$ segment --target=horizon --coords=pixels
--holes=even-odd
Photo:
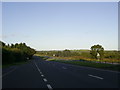
[[[40,51],[64,51],[66,49],[62,50],[35,50],[39,52]],[[81,50],[86,51],[90,51],[90,49],[72,49],[75,50],[80,50],[83,51]],[[103,50],[106,51],[120,51],[120,50]],[[67,49],[71,51],[73,50],[69,49]]]
[[[45,49],[37,50],[33,47],[24,42],[21,42],[17,43],[19,42],[13,43],[7,43],[1,40],[3,42],[7,45],[9,44],[9,45],[18,43],[18,44],[20,43],[24,43],[28,46],[36,50],[37,51],[62,51],[66,49],[69,50],[92,50],[89,48],[79,48],[71,49],[67,48],[63,49],[47,49],[49,50]],[[103,47],[105,51],[120,51],[117,49],[106,49]],[[97,44],[96,43],[96,45],[97,45]]]
[[[2,41],[3,41],[7,44],[24,42],[25,43],[36,50],[62,50],[67,49],[71,50],[78,49],[90,49],[90,47],[97,44],[102,45],[105,50],[118,50],[118,22],[117,24],[118,16],[118,3],[116,2],[76,2],[78,3],[72,2],[58,2],[60,3],[54,2],[44,2],[46,3],[41,2],[37,3],[33,2],[29,3],[30,2],[23,2],[19,3],[13,2],[3,2],[2,8],[3,12],[2,14],[3,16],[3,30]]]
[[[66,49],[69,50],[92,50],[89,48],[79,48],[71,49],[67,48],[63,49],[47,49],[49,50],[45,49],[37,50],[33,47],[32,47],[26,43],[24,42],[19,42],[22,43],[24,43],[28,46],[36,50],[37,51],[62,51]],[[103,46],[105,52],[106,51],[120,51],[120,50],[116,49],[105,49]],[[8,45],[15,44],[17,43],[7,43],[3,41],[1,42],[3,42],[7,45],[10,44]],[[19,44],[19,43],[18,43],[18,44]]]

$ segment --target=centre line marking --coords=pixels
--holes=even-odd
[[[63,69],[67,69],[68,68],[62,67]]]
[[[39,72],[40,70],[35,62],[34,62],[38,70]]]
[[[40,72],[40,69],[37,70]]]
[[[44,75],[40,75],[43,77],[44,77]]]
[[[40,70],[35,62],[34,62],[36,67],[37,67],[38,70],[42,77],[44,77],[44,76]],[[47,84],[48,89],[51,90],[53,89],[50,84]],[[44,82],[47,82],[47,79],[45,78],[43,78]]]
[[[39,73],[42,74],[42,72]]]
[[[36,63],[34,62],[36,67],[37,67],[38,70],[41,75],[42,73]]]
[[[42,77],[44,77],[44,76],[35,62],[34,63]],[[50,84],[47,84],[48,89],[51,90],[53,89]],[[42,79],[46,82],[47,82],[47,79],[45,78]]]
[[[46,82],[47,82],[47,79],[46,78],[42,79]]]
[[[52,88],[50,84],[47,84],[48,89],[52,90]]]
[[[93,77],[100,79],[102,79],[104,78],[96,76],[89,74],[87,75]]]

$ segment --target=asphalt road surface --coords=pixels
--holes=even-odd
[[[13,66],[9,68],[5,69],[3,69],[3,74],[1,78],[2,78],[2,88],[40,88],[54,89],[55,88],[119,88],[119,79],[118,77],[120,74],[119,72],[112,71],[99,69],[92,68],[80,66],[78,66],[67,64],[57,62],[41,60],[43,59],[36,56],[33,56],[34,59],[30,61],[26,64],[21,65],[17,66]]]

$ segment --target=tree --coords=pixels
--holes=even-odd
[[[11,44],[11,46],[7,45],[4,45],[6,44],[0,41],[0,49],[2,49],[2,58],[3,64],[8,64],[16,62],[25,61],[29,59],[27,58],[31,59],[32,57],[36,52],[36,51],[28,46],[24,43],[19,43],[21,44],[15,43],[17,44]]]
[[[5,43],[1,41],[0,42],[0,47],[4,47],[5,45]]]
[[[93,58],[98,59],[97,55],[99,54],[100,55],[100,59],[103,59],[104,55],[104,49],[101,45],[97,44],[99,45],[95,45],[91,47],[91,49],[90,54],[91,54]]]
[[[14,44],[11,44],[11,48],[14,48]]]
[[[55,55],[58,56],[56,57],[62,56],[62,51],[57,51]]]
[[[16,43],[15,46],[15,48],[18,48],[18,43]]]
[[[72,56],[71,55],[71,54],[70,50],[66,49],[63,51],[63,56],[66,57]]]

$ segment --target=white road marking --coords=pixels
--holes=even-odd
[[[6,73],[1,76],[0,77],[1,78],[7,75],[15,70],[17,68],[15,68],[10,71]]]
[[[47,84],[48,89],[52,90],[52,88],[50,84]]]
[[[40,69],[38,68],[39,73],[40,71]]]
[[[102,77],[96,76],[89,74],[87,75],[93,77],[100,79],[104,79]]]
[[[36,67],[37,67],[38,70],[42,77],[44,77],[44,76],[35,62],[34,62]],[[51,90],[52,90],[52,88],[50,84],[47,84],[48,89]],[[46,82],[47,82],[47,79],[45,78],[42,79]]]
[[[39,72],[40,70],[35,62],[34,62],[38,70]]]
[[[43,77],[44,77],[44,75],[40,75]]]
[[[34,62],[40,74],[42,74],[42,73],[36,63]]]
[[[62,67],[64,69],[68,69],[66,67]]]
[[[45,78],[42,79],[46,82],[47,82],[47,79]]]
[[[41,70],[40,73],[41,74],[42,74]]]

